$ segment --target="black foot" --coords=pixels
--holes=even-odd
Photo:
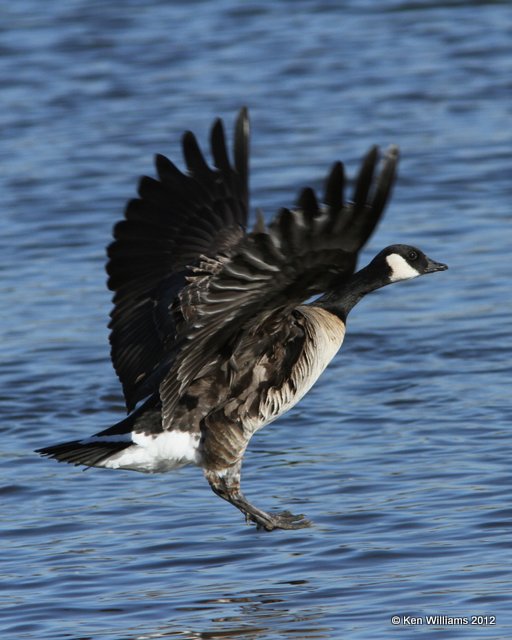
[[[271,513],[260,512],[258,515],[254,514],[246,514],[246,521],[256,523],[258,529],[263,529],[269,531],[277,529],[291,530],[305,528],[311,526],[311,521],[307,520],[303,514],[295,515],[287,511],[283,511],[283,512]]]
[[[263,529],[269,531],[276,529],[292,530],[299,529],[311,526],[311,522],[306,519],[304,515],[294,515],[287,511],[275,513],[267,513],[259,509],[246,500],[240,489],[240,461],[226,472],[219,474],[218,472],[206,470],[205,475],[213,491],[220,497],[229,502],[243,513],[248,523],[255,523],[258,529]]]

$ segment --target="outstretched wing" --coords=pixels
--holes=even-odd
[[[124,219],[114,227],[114,241],[108,248],[108,286],[114,292],[110,339],[113,364],[122,384],[127,406],[130,411],[145,394],[146,380],[159,365],[166,342],[174,333],[174,320],[168,309],[184,285],[191,266],[198,265],[200,256],[212,257],[227,254],[244,236],[248,211],[248,178],[249,122],[246,108],[240,111],[235,127],[234,142],[234,162],[232,166],[228,155],[222,121],[216,120],[211,130],[210,142],[215,169],[208,166],[192,133],[184,133],[182,143],[187,172],[183,173],[163,155],[156,156],[157,179],[143,177],[138,187],[139,198],[131,200],[127,206]]]
[[[389,196],[394,180],[398,155],[397,147],[390,148],[376,177],[378,150],[374,146],[366,156],[356,181],[352,201],[343,202],[344,172],[342,163],[336,163],[328,176],[323,206],[319,205],[313,189],[304,189],[299,197],[296,210],[282,209],[267,230],[260,219],[253,232],[245,236],[230,255],[219,260],[202,260],[189,279],[190,284],[180,292],[176,305],[182,319],[176,326],[176,351],[159,389],[163,407],[164,426],[171,424],[173,411],[189,385],[223,354],[233,352],[237,336],[250,333],[271,314],[281,311],[284,319],[291,308],[315,294],[321,293],[354,273],[358,253],[377,225]]]

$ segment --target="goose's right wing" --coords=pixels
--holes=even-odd
[[[180,321],[177,325],[177,353],[173,353],[172,362],[160,386],[160,396],[163,402],[164,424],[171,419],[173,410],[189,384],[223,353],[228,352],[241,331],[249,332],[259,321],[281,309],[284,315],[294,306],[351,276],[355,269],[358,253],[377,225],[389,196],[394,180],[398,155],[396,146],[389,149],[380,172],[374,180],[379,151],[374,146],[365,158],[356,182],[352,200],[346,203],[343,199],[344,173],[341,163],[335,164],[327,180],[324,206],[320,206],[313,191],[308,188],[301,193],[296,210],[283,209],[267,229],[260,219],[253,232],[244,237],[230,255],[216,260],[204,259],[195,270],[189,284],[178,295]]]

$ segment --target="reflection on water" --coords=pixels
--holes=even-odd
[[[58,4],[21,0],[3,8],[0,34],[2,205],[0,244],[2,363],[0,368],[2,504],[0,516],[2,635],[7,638],[126,640],[153,638],[395,638],[391,615],[497,615],[497,625],[473,629],[479,638],[510,638],[510,419],[510,238],[510,85],[512,66],[507,2],[300,2],[291,10],[283,3],[128,2],[124,7],[78,0]],[[92,433],[118,420],[123,411],[120,390],[109,363],[106,322],[111,300],[104,284],[104,247],[128,197],[134,195],[137,174],[152,172],[151,155],[161,151],[180,161],[179,139],[184,128],[193,128],[203,142],[214,115],[231,121],[242,103],[251,107],[252,121],[252,202],[269,214],[293,202],[299,186],[319,187],[332,160],[343,158],[350,176],[369,145],[399,143],[402,154],[399,180],[390,209],[363,259],[394,242],[410,242],[451,267],[445,274],[370,295],[354,312],[343,350],[315,388],[294,411],[253,438],[244,467],[247,495],[264,508],[303,512],[315,523],[311,530],[266,534],[244,526],[235,510],[214,497],[197,468],[151,477],[67,467],[37,458],[32,450],[49,443]],[[450,638],[468,638],[466,628],[449,628]]]
[[[305,638],[329,638],[331,630],[320,623],[322,615],[321,608],[307,607],[299,612],[291,612],[286,605],[288,595],[293,593],[282,590],[270,591],[263,594],[259,593],[243,597],[231,596],[225,596],[201,601],[192,607],[184,607],[183,611],[195,611],[199,609],[210,612],[212,623],[217,627],[215,631],[189,631],[190,637],[209,639],[237,637],[259,639],[280,629],[287,633],[294,633]],[[233,615],[234,611],[238,611],[237,615]],[[220,615],[224,610],[224,615]]]

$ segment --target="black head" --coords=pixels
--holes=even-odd
[[[387,247],[378,254],[372,262],[376,266],[386,269],[388,274],[389,282],[396,282],[417,277],[421,275],[438,271],[443,271],[447,269],[447,265],[432,260],[420,250],[414,247],[408,245],[396,244]]]
[[[429,259],[421,250],[411,246],[398,244],[389,246],[383,250],[365,267],[356,273],[349,280],[345,279],[340,287],[328,291],[316,302],[345,321],[349,312],[362,297],[369,293],[392,283],[417,277],[423,274],[446,270],[447,266]]]

